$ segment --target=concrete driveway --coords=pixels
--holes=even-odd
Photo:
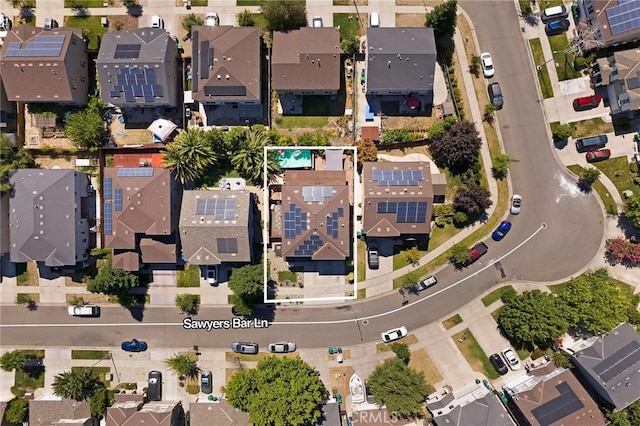
[[[367,257],[366,268],[366,275],[369,280],[370,278],[387,274],[393,271],[393,260],[394,242],[392,238],[368,238],[367,241],[377,241],[379,248],[379,269],[369,269],[368,255]]]

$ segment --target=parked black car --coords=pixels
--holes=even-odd
[[[151,371],[148,376],[148,385],[147,396],[149,401],[162,401],[162,373],[158,371]]]
[[[489,359],[493,366],[500,375],[504,375],[508,372],[508,368],[507,367],[502,359],[499,354],[492,354]]]

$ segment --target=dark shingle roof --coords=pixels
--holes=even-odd
[[[62,419],[76,420],[83,419],[89,419],[91,416],[88,402],[84,401],[77,401],[69,399],[63,399],[55,398],[53,399],[43,399],[31,400],[29,403],[29,425],[36,426],[52,426]]]
[[[435,415],[434,420],[437,426],[485,426],[489,425],[496,426],[516,426],[516,424],[509,415],[502,404],[495,395],[488,393],[482,397],[475,399],[471,402],[465,405],[456,405],[454,409],[443,415]]]

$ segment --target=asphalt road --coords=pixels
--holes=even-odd
[[[505,107],[498,114],[505,147],[513,162],[510,171],[514,191],[523,196],[522,213],[511,219],[514,227],[502,242],[487,241],[489,252],[475,264],[461,270],[448,267],[439,273],[439,284],[418,296],[408,296],[409,304],[402,307],[402,296],[396,294],[337,307],[309,307],[278,309],[275,314],[261,312],[263,316],[276,321],[267,329],[184,330],[176,308],[152,307],[132,314],[118,307],[103,308],[101,319],[68,317],[65,307],[41,307],[35,312],[27,312],[24,308],[4,306],[0,314],[0,346],[58,346],[109,347],[134,337],[145,340],[153,347],[181,347],[197,345],[203,348],[224,348],[237,340],[258,342],[261,346],[275,340],[293,340],[301,347],[345,346],[379,340],[380,332],[402,325],[413,330],[451,313],[497,284],[511,280],[550,281],[567,277],[582,269],[596,254],[603,236],[603,212],[594,194],[585,194],[577,190],[576,180],[563,171],[554,154],[534,84],[534,78],[514,5],[506,2],[461,1],[461,5],[473,19],[482,51],[491,51],[496,69],[494,80],[500,82],[505,98]],[[196,319],[222,320],[232,318],[228,309],[207,309],[201,310]],[[31,326],[6,326],[10,324],[31,324]]]

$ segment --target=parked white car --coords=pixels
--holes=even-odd
[[[10,18],[3,14],[0,14],[0,38],[5,38],[12,27],[12,22]]]
[[[213,27],[219,25],[219,17],[217,13],[215,12],[210,12],[206,14],[205,19],[205,26]]]
[[[493,77],[495,72],[495,71],[491,55],[487,52],[485,52],[480,55],[483,73],[484,77],[489,78]]]
[[[153,28],[157,28],[164,29],[164,22],[163,18],[159,15],[153,15],[151,21],[151,27]]]
[[[510,348],[506,348],[501,351],[501,353],[505,360],[508,366],[514,371],[520,369],[521,365],[521,364],[514,351]]]
[[[401,327],[389,330],[385,332],[381,333],[381,337],[383,341],[383,342],[388,343],[402,338],[406,336],[408,332],[407,331],[406,327],[402,326]]]
[[[510,212],[512,215],[516,215],[520,213],[522,200],[522,196],[517,194],[512,195]]]

